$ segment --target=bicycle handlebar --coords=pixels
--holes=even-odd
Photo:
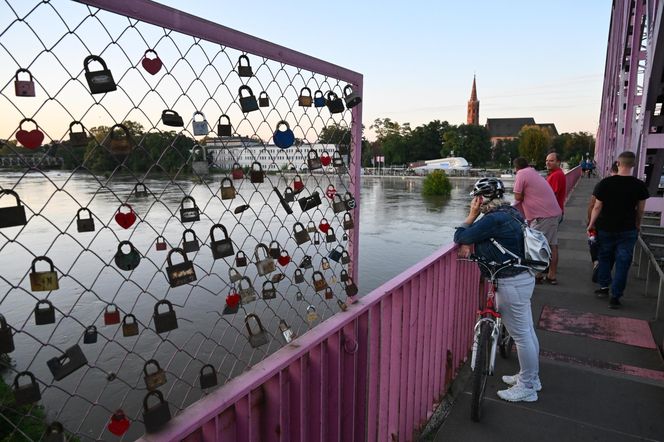
[[[517,267],[526,268],[530,265],[544,266],[548,264],[540,261],[517,258],[510,258],[502,262],[488,261],[484,258],[474,254],[471,254],[466,260],[474,262],[484,266],[489,272],[495,275],[504,269],[512,266]]]

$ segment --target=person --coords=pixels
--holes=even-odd
[[[583,158],[580,164],[582,171],[582,177],[586,176],[588,168],[588,164],[585,158]]]
[[[645,208],[645,201],[650,196],[645,183],[632,175],[632,170],[635,165],[635,156],[633,152],[625,151],[618,156],[618,174],[603,179],[595,187],[593,194],[596,198],[587,228],[589,233],[595,228],[599,245],[599,257],[598,280],[600,288],[595,291],[599,298],[606,298],[610,293],[609,308],[613,309],[620,308],[621,304],[620,299],[623,295],[627,280],[627,275],[631,264],[633,251]],[[616,268],[612,279],[611,274],[614,266]]]
[[[552,188],[542,176],[533,168],[529,167],[528,162],[524,157],[517,157],[513,163],[517,172],[513,188],[516,206],[520,208],[531,228],[541,231],[546,237],[551,248],[551,259],[547,274],[537,275],[537,282],[545,281],[553,285],[557,285],[558,241],[558,228],[561,218],[562,212]]]
[[[595,232],[589,232],[589,248],[591,259],[593,266],[593,270],[591,279],[593,283],[597,283],[599,262],[599,242],[597,241]],[[587,209],[586,225],[588,225],[590,220],[591,215],[596,199],[594,195],[591,195]],[[610,176],[618,175],[618,162],[614,161],[610,169]],[[614,266],[612,260],[610,267]],[[590,239],[591,235],[595,240]]]
[[[518,374],[511,376],[503,376],[502,380],[511,387],[497,392],[501,399],[512,402],[523,401],[532,402],[538,399],[537,392],[541,390],[541,383],[539,379],[539,344],[534,328],[531,307],[531,299],[535,284],[534,275],[528,268],[513,266],[500,271],[497,277],[496,304],[505,325],[516,345],[520,369]],[[523,219],[518,211],[503,199],[504,187],[503,182],[496,178],[483,178],[477,181],[471,194],[473,198],[467,218],[455,231],[454,242],[461,245],[458,252],[460,257],[468,257],[471,252],[470,246],[474,245],[475,254],[490,261],[501,262],[511,258],[508,254],[504,254],[489,240],[494,239],[506,249],[520,257],[525,258],[522,225]],[[488,276],[485,269],[480,266],[484,275]]]
[[[566,194],[566,180],[565,175],[561,167],[561,160],[559,156],[556,152],[550,152],[547,156],[545,162],[548,173],[546,179],[546,180],[554,192],[557,201],[561,209],[561,211],[564,215],[564,206]]]

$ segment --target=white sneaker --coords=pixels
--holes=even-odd
[[[533,402],[537,401],[538,397],[537,393],[534,388],[527,388],[520,384],[517,384],[505,390],[501,390],[497,392],[498,396],[502,399],[511,402],[517,402],[521,401],[528,402]]]
[[[518,378],[518,374],[514,375],[508,375],[502,376],[502,381],[506,384],[512,386],[517,384]],[[539,377],[533,382],[533,388],[538,392],[542,390],[542,386]]]

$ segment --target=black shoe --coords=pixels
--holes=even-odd
[[[619,299],[614,297],[610,297],[608,307],[611,309],[618,309],[621,307],[621,303]]]
[[[606,298],[609,294],[609,289],[608,287],[604,287],[596,290],[593,292],[596,294],[597,298]]]

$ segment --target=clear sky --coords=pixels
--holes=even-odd
[[[533,116],[538,123],[555,123],[559,132],[585,131],[595,133],[598,125],[602,85],[611,8],[611,0],[569,0],[543,1],[524,0],[426,1],[360,1],[338,0],[334,2],[253,0],[248,2],[197,0],[159,0],[162,3],[364,74],[364,124],[368,127],[377,118],[388,118],[414,126],[438,119],[455,124],[465,123],[467,101],[470,95],[473,73],[477,75],[481,125],[491,118]]]

